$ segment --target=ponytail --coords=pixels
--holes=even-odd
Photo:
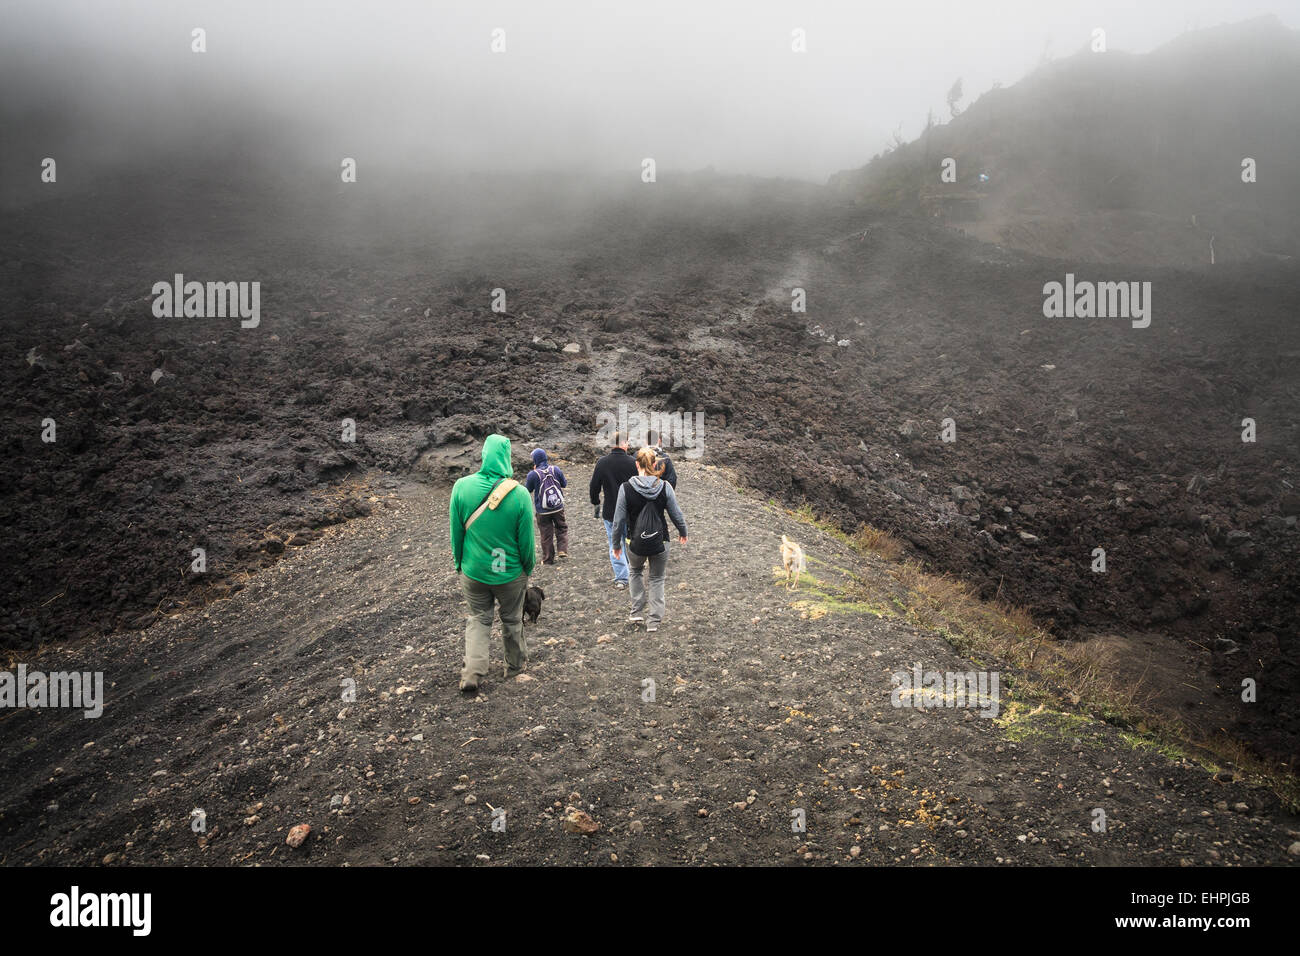
[[[662,477],[666,466],[664,462],[658,460],[655,451],[647,446],[640,449],[636,455],[636,463],[649,474],[655,477]]]

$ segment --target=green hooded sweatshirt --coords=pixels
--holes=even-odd
[[[487,496],[497,480],[512,477],[511,444],[505,436],[494,434],[487,437],[483,445],[481,470],[455,481],[449,505],[451,542],[456,570],[481,583],[493,585],[507,583],[517,578],[521,572],[531,576],[535,563],[534,511],[531,497],[522,484],[510,491],[500,502],[496,509],[485,509],[466,533],[464,526],[466,520]]]

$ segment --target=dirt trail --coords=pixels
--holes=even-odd
[[[1284,863],[1297,826],[1271,795],[1236,782],[1224,784],[1103,724],[1025,715],[1004,692],[998,721],[968,709],[891,707],[891,674],[902,669],[976,670],[937,635],[876,616],[844,595],[852,575],[879,573],[870,560],[738,487],[721,471],[682,459],[679,493],[691,538],[670,556],[668,614],[653,637],[626,624],[626,593],[613,590],[602,528],[584,503],[589,466],[571,464],[571,559],[534,575],[548,595],[539,623],[529,628],[530,680],[504,682],[496,638],[492,672],[477,699],[456,692],[464,616],[446,540],[446,490],[371,473],[372,517],[336,527],[251,578],[233,596],[153,625],[43,652],[27,668],[104,670],[107,703],[99,720],[55,710],[16,710],[0,716],[0,864],[145,864],[738,863]],[[803,542],[810,572],[796,593],[776,586],[780,534]],[[594,836],[565,833],[561,819],[570,805],[584,809],[601,825]],[[314,829],[303,849],[285,846],[288,828],[306,821]],[[1095,807],[1106,811],[1107,833],[1092,832]],[[506,832],[492,830],[493,807],[505,809]],[[194,809],[205,813],[206,834],[190,829]],[[792,832],[793,812],[804,811],[807,833]],[[355,702],[341,700],[347,679],[355,681]]]

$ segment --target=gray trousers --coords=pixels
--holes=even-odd
[[[660,623],[666,610],[665,585],[666,568],[668,557],[668,545],[661,554],[646,556],[638,555],[629,549],[625,552],[629,568],[629,592],[631,600],[631,616],[645,615],[647,625]],[[643,569],[648,565],[649,571],[649,607],[647,613],[646,586],[643,580]]]
[[[461,573],[460,584],[466,599],[468,610],[465,638],[465,656],[461,679],[476,682],[489,671],[490,641],[494,603],[498,604],[503,636],[506,675],[523,670],[527,662],[527,651],[523,623],[523,603],[528,581],[527,575],[521,573],[515,580],[499,585],[490,585],[474,580]]]

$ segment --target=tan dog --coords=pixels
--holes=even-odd
[[[786,572],[786,584],[788,588],[792,586],[797,589],[799,574],[806,571],[806,562],[802,548],[796,543],[790,540],[787,536],[783,535],[781,549],[782,564]]]

